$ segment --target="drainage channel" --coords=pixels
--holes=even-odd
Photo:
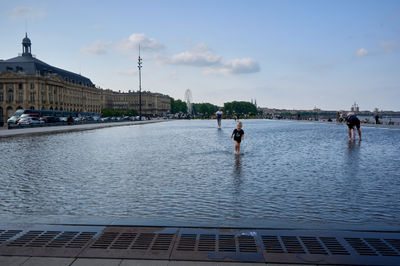
[[[291,263],[329,265],[400,265],[400,233],[393,232],[325,231],[299,230],[260,230],[193,228],[142,227],[48,226],[19,229],[0,229],[0,255],[64,257],[85,258],[114,258],[209,261]]]

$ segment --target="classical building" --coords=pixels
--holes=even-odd
[[[123,110],[139,110],[139,100],[140,96],[138,91],[134,92],[117,92],[109,90],[106,90],[103,92],[105,101],[103,105],[104,109]],[[159,115],[166,114],[170,112],[170,97],[159,93],[152,93],[148,91],[142,91],[141,95],[142,101],[142,115]]]
[[[92,112],[100,113],[102,109],[129,110],[133,109],[139,110],[139,92],[120,93],[109,90],[104,90],[95,86],[89,78],[50,65],[34,57],[31,52],[31,41],[26,35],[22,42],[22,54],[14,58],[6,60],[0,60],[0,115],[5,122],[17,109],[31,109],[54,110],[69,111]],[[157,93],[142,92],[142,114],[147,115],[160,115],[169,113],[170,109],[170,101],[168,96]]]

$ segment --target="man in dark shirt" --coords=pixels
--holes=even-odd
[[[352,136],[351,131],[354,130],[355,130],[354,127],[356,127],[358,132],[359,137],[359,141],[361,141],[362,140],[360,126],[360,121],[357,117],[353,112],[349,112],[345,120],[348,127],[349,141],[353,140],[352,139]],[[353,131],[353,138],[355,141],[355,132]]]

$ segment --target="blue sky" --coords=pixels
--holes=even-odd
[[[139,42],[142,48],[143,65],[142,72],[142,89],[166,94],[183,100],[186,88],[191,90],[194,102],[210,102],[221,106],[226,101],[256,99],[259,106],[272,108],[305,109],[319,108],[333,110],[341,109],[346,110],[356,101],[362,110],[371,110],[376,107],[385,110],[400,110],[400,1],[326,1],[296,0],[288,1],[204,1],[117,1],[17,1],[0,1],[0,59],[9,59],[22,52],[21,44],[26,28],[32,43],[32,52],[38,58],[52,65],[87,76],[99,87],[123,91],[138,90],[137,56]]]

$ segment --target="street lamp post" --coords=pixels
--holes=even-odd
[[[142,110],[142,106],[141,83],[141,74],[142,62],[142,58],[140,56],[140,43],[139,45],[139,52],[138,61],[139,77],[139,119],[141,122]]]

